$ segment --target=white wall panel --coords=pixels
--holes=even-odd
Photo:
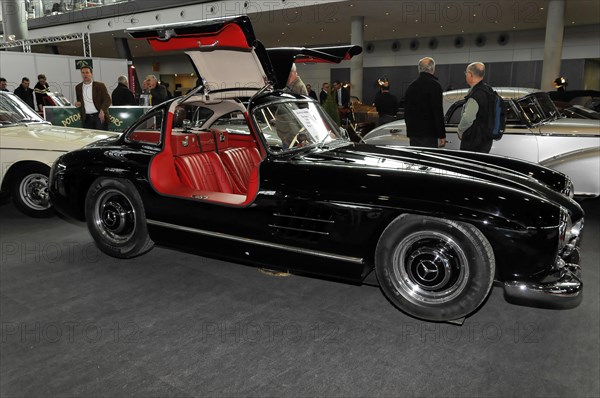
[[[30,86],[33,87],[37,81],[37,73],[33,56],[23,57],[23,53],[3,51],[0,57],[0,76],[1,76],[7,79],[7,87],[10,91],[14,91],[20,84],[23,77],[28,77],[30,80]]]
[[[57,57],[56,55],[44,54],[36,54],[32,57],[35,67],[35,76],[30,76],[33,78],[31,86],[33,88],[37,82],[37,74],[45,74],[51,90],[57,92],[61,92],[68,98],[74,83],[69,73],[65,73],[71,66],[72,61],[67,57]],[[76,84],[81,80],[74,82]]]

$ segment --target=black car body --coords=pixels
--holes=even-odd
[[[50,199],[60,212],[86,222],[100,249],[113,256],[127,258],[149,251],[154,243],[262,267],[338,279],[360,284],[376,275],[382,290],[395,305],[413,316],[434,321],[450,321],[466,317],[485,300],[494,281],[503,284],[509,300],[535,305],[566,308],[577,305],[581,298],[578,244],[583,224],[583,210],[572,199],[572,186],[566,175],[528,162],[476,153],[377,146],[353,143],[312,99],[277,89],[284,73],[275,73],[273,57],[288,70],[295,56],[343,60],[357,49],[287,49],[251,56],[261,46],[253,40],[246,17],[191,25],[180,30],[151,28],[145,37],[162,37],[161,46],[180,37],[192,41],[213,31],[242,31],[247,43],[237,56],[258,61],[269,81],[265,87],[229,86],[210,92],[206,84],[188,97],[175,99],[154,108],[119,138],[101,141],[60,157],[53,166],[50,178]],[[217,57],[215,49],[201,49],[191,56],[203,77],[209,74],[207,60]]]

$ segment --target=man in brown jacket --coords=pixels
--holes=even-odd
[[[102,130],[108,130],[108,126],[109,116],[108,109],[111,104],[111,98],[106,87],[103,83],[93,80],[93,74],[92,70],[89,66],[85,66],[80,69],[83,82],[75,86],[76,96],[76,101],[75,106],[79,108],[83,127],[86,128]]]

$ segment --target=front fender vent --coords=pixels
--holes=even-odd
[[[274,234],[286,239],[302,241],[316,242],[330,235],[331,228],[335,222],[331,211],[324,209],[294,207],[290,207],[282,211],[273,213],[273,221],[268,226],[272,229]]]

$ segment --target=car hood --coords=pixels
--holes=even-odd
[[[58,151],[62,151],[66,152],[80,148],[86,145],[101,139],[118,136],[119,134],[111,132],[105,131],[63,127],[45,124],[24,124],[21,125],[0,128],[0,146],[4,148]]]
[[[389,146],[381,146],[366,144],[354,144],[335,149],[301,155],[302,160],[310,163],[334,166],[351,167],[356,169],[393,170],[409,173],[418,173],[431,176],[440,176],[482,183],[487,186],[491,184],[521,191],[536,196],[542,196],[547,199],[561,202],[568,199],[556,191],[564,182],[565,176],[558,172],[531,163],[494,155],[468,153],[459,151]],[[522,173],[513,169],[516,164],[521,167]],[[545,178],[543,182],[535,177]]]
[[[600,120],[586,119],[562,118],[544,124],[539,127],[541,133],[563,134],[587,136],[600,136]]]

